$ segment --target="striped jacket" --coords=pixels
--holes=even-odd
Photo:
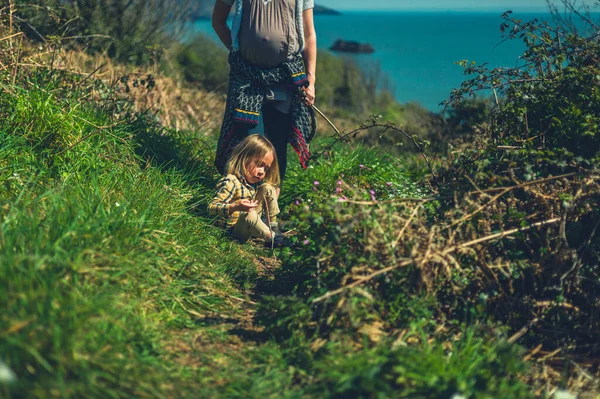
[[[219,181],[216,188],[216,192],[208,207],[209,214],[219,216],[226,221],[227,230],[231,228],[238,222],[240,211],[229,214],[227,205],[241,199],[247,199],[254,200],[256,193],[256,188],[247,182],[243,177],[239,178],[232,174],[228,174]]]
[[[289,84],[293,87],[300,88],[308,85],[308,80],[305,70],[302,55],[298,53],[290,60],[284,62],[277,67],[270,69],[261,69],[246,62],[237,51],[229,53],[230,75],[226,106],[217,146],[215,165],[218,171],[223,175],[228,160],[234,147],[246,137],[248,129],[239,126],[254,127],[258,125],[265,96],[265,87]],[[305,105],[301,100],[298,89],[290,89],[293,93],[290,111],[292,122],[289,131],[283,131],[279,133],[286,136],[288,141],[298,154],[301,165],[306,169],[310,158],[309,143],[315,135],[317,127],[315,114],[313,108]]]

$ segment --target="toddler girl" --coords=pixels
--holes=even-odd
[[[290,245],[285,237],[274,233],[271,227],[275,228],[277,224],[276,218],[279,213],[275,188],[280,184],[279,168],[275,150],[269,139],[256,133],[245,138],[234,148],[226,166],[225,176],[218,182],[215,195],[208,207],[209,214],[223,217],[226,221],[226,229],[232,237],[242,243],[253,237],[264,239],[267,246],[285,246]],[[262,219],[264,214],[267,224]]]

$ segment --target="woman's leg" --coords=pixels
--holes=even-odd
[[[287,166],[287,149],[288,139],[292,125],[292,120],[291,115],[279,111],[269,104],[264,104],[263,106],[262,113],[264,126],[264,134],[271,142],[275,148],[280,170],[280,176],[283,181]]]
[[[224,169],[229,157],[231,156],[231,152],[235,146],[245,138],[250,135],[256,133],[260,134],[264,134],[264,128],[263,121],[261,116],[257,125],[255,126],[245,123],[235,123],[233,127],[235,131],[234,138],[230,139],[233,141],[229,145],[229,152],[219,155],[226,159],[220,159],[216,163],[217,167],[221,173],[225,174],[225,171],[219,168]]]

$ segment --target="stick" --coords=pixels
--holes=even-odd
[[[341,135],[340,131],[338,129],[328,117],[313,104],[312,107],[315,111],[325,119],[336,132],[339,135]]]
[[[337,295],[346,290],[354,287],[370,280],[378,276],[386,273],[398,268],[404,267],[409,265],[415,263],[415,259],[408,259],[398,264],[381,269],[363,277],[359,277],[356,281],[333,291],[330,291],[323,295],[312,300],[312,304],[320,302]],[[536,223],[529,226],[510,230],[488,236],[449,248],[441,253],[446,255],[457,250],[475,245],[484,242],[508,236],[515,233],[529,230],[535,227],[556,223],[562,219],[559,218],[552,219]]]
[[[459,249],[470,247],[477,244],[508,236],[518,232],[526,231],[536,227],[539,227],[559,222],[562,218],[555,218],[544,221],[535,223],[529,226],[525,227],[518,228],[502,232],[481,238],[462,244],[447,249],[442,253],[445,255],[455,251]]]
[[[339,294],[347,289],[352,288],[369,280],[375,277],[401,267],[407,266],[415,262],[411,259],[412,260],[406,260],[400,264],[388,267],[377,271],[367,276],[359,278],[359,279],[348,285],[327,293],[322,296],[312,300],[312,303],[317,303],[334,296]]]
[[[418,204],[414,209],[406,223],[401,230],[398,235],[396,239],[392,242],[391,247],[395,248],[402,237],[405,231],[408,227],[414,218],[422,207],[422,205]]]
[[[529,322],[507,340],[509,343],[513,344],[524,335],[525,335],[530,328],[539,321],[539,318],[535,318]]]
[[[0,38],[0,41],[9,40],[7,39],[12,39],[14,37],[22,35],[22,32],[19,32],[2,38]],[[11,41],[12,43],[12,40]]]

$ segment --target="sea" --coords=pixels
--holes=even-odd
[[[434,112],[440,112],[443,108],[440,104],[449,97],[452,89],[460,86],[461,82],[467,79],[459,62],[465,60],[478,64],[487,63],[489,67],[513,67],[521,65],[519,57],[526,48],[521,40],[503,40],[500,29],[502,13],[450,12],[343,12],[342,15],[315,15],[315,26],[319,50],[328,50],[337,39],[351,40],[370,44],[376,51],[372,54],[354,55],[342,54],[353,58],[365,68],[377,68],[384,73],[397,100],[401,103],[415,102]],[[191,34],[201,32],[218,41],[217,37],[212,28],[210,20],[198,20],[193,26]],[[541,13],[514,13],[514,17],[527,21],[534,19],[550,19],[550,15]],[[318,103],[318,69],[316,90]]]

